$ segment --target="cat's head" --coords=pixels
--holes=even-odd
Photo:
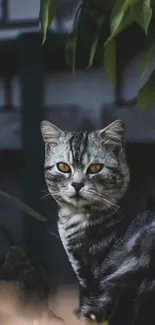
[[[67,132],[61,130],[49,122],[45,121],[41,122],[41,130],[45,144],[45,177],[48,189],[51,194],[60,205],[68,203],[73,206],[78,207],[94,205],[109,208],[112,202],[120,200],[126,191],[129,180],[129,171],[125,157],[124,144],[124,124],[121,120],[117,120],[103,129],[89,132]]]

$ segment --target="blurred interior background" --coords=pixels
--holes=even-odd
[[[129,189],[123,203],[128,216],[132,218],[134,214],[146,207],[147,194],[155,192],[155,117],[154,105],[141,115],[138,114],[138,108],[134,99],[137,91],[142,85],[139,79],[143,49],[143,36],[141,31],[132,27],[126,32],[122,33],[121,45],[117,47],[119,52],[118,71],[119,79],[115,91],[112,87],[104,71],[102,60],[97,61],[93,69],[89,70],[84,70],[85,50],[85,39],[82,40],[79,52],[79,66],[74,76],[65,63],[64,47],[67,33],[71,26],[74,11],[79,1],[61,0],[53,26],[48,32],[46,44],[41,47],[41,33],[38,21],[40,0],[0,0],[0,189],[14,196],[19,198],[47,218],[49,222],[46,226],[42,223],[23,213],[14,206],[6,202],[0,200],[0,223],[8,227],[12,232],[17,242],[24,240],[30,247],[47,270],[57,282],[72,283],[76,280],[60,241],[49,233],[49,230],[57,234],[56,218],[57,214],[56,205],[52,198],[43,198],[47,192],[44,180],[44,146],[40,131],[40,122],[44,119],[50,120],[62,129],[73,130],[102,128],[117,118],[123,119],[126,125],[126,142],[128,162],[131,169],[131,181]],[[132,38],[135,31],[139,36],[139,44],[133,42],[133,47],[128,45],[128,40]],[[155,66],[155,60],[149,69],[152,70]],[[147,79],[149,72],[143,82]]]

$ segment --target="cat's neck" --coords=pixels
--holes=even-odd
[[[117,231],[120,235],[121,237],[121,232],[120,230],[124,215],[122,210],[120,209],[118,205],[117,204],[117,209],[110,209],[100,208],[100,210],[97,206],[85,207],[77,207],[69,205],[64,205],[59,207],[59,222],[62,224],[69,224],[73,226],[79,224],[79,229],[81,225],[81,230],[85,228],[85,229],[89,227],[93,228],[96,227],[101,227],[103,233],[108,235],[109,234],[113,232],[113,233]]]

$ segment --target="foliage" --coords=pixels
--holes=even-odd
[[[13,204],[18,208],[22,210],[23,212],[28,214],[32,216],[38,220],[44,222],[46,222],[46,218],[45,218],[42,216],[37,212],[22,202],[18,199],[2,191],[0,191],[0,197],[4,200],[6,200]]]
[[[137,94],[137,99],[140,109],[140,111],[141,113],[145,111],[148,106],[149,104],[149,106],[155,102],[155,71],[153,71],[150,77],[146,83],[143,88],[140,89],[138,95]]]
[[[2,191],[0,191],[0,197],[1,199],[13,204],[15,206],[22,211],[22,212],[31,216],[39,221],[46,223],[47,222],[46,218],[39,213],[34,210],[17,198]],[[50,231],[47,232],[56,237],[59,238],[57,235]]]
[[[116,86],[117,78],[116,68],[117,64],[116,49],[118,36],[126,29],[134,23],[136,23],[142,29],[146,36],[146,38],[149,38],[149,28],[150,24],[153,19],[153,15],[155,11],[155,0],[82,0],[82,2],[75,12],[72,28],[68,36],[66,44],[66,61],[71,68],[73,72],[75,72],[78,32],[82,16],[86,11],[96,28],[95,36],[93,36],[88,65],[87,68],[91,67],[97,54],[98,44],[99,46],[101,32],[108,22],[110,32],[106,40],[103,41],[104,61],[105,70],[114,88]],[[47,30],[51,24],[56,13],[56,9],[58,4],[58,0],[40,0],[40,20],[43,33],[43,44],[46,38],[46,34]],[[151,104],[155,102],[155,97],[153,93],[154,72],[137,95],[137,99],[139,106],[140,112],[142,112]],[[144,56],[142,66],[141,79],[143,79],[155,54],[155,40],[153,39],[149,45]]]

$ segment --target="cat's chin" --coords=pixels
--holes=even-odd
[[[91,203],[87,201],[89,200],[87,200],[79,196],[73,196],[71,197],[65,197],[64,200],[67,204],[69,204],[78,208],[78,207],[82,207],[87,206]]]
[[[88,205],[88,203],[85,199],[79,198],[72,198],[67,202],[75,206],[76,207],[83,207]]]

